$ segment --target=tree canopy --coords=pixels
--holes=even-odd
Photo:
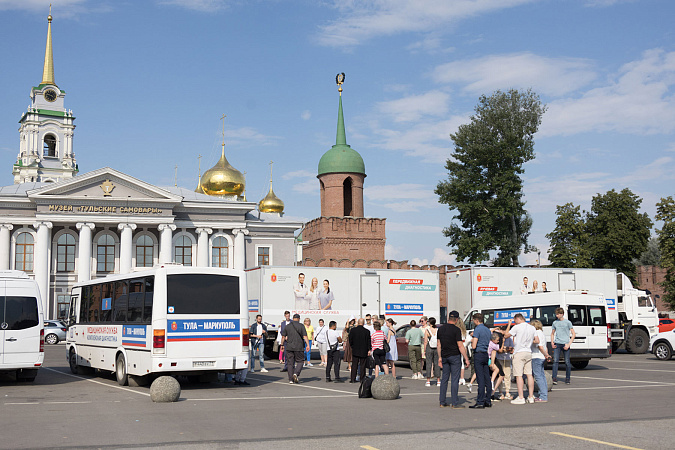
[[[545,236],[552,243],[549,252],[549,261],[553,267],[588,268],[592,266],[590,251],[587,247],[588,243],[588,234],[586,230],[586,224],[580,210],[580,206],[576,206],[571,203],[567,203],[564,205],[556,207],[556,228]]]
[[[662,284],[666,292],[662,300],[670,304],[671,309],[675,309],[675,201],[672,196],[660,199],[662,200],[656,204],[657,210],[656,219],[663,222],[662,228],[656,230],[658,237],[660,253],[661,253],[661,267],[666,268],[666,274],[664,282]]]
[[[617,192],[613,189],[603,195],[599,194],[593,197],[591,208],[586,220],[589,243],[588,247],[590,251],[593,268],[614,268],[635,280],[635,267],[633,260],[639,257],[647,248],[652,222],[647,214],[638,212],[643,200],[631,192],[628,188],[624,188],[621,192]]]
[[[472,263],[488,260],[490,251],[498,251],[494,264],[498,266],[519,266],[518,257],[522,249],[529,251],[528,240],[532,221],[524,207],[522,174],[524,163],[534,159],[534,137],[546,108],[541,102],[538,95],[530,90],[523,92],[514,89],[507,92],[497,91],[489,96],[481,96],[469,124],[461,125],[456,133],[450,135],[455,147],[451,158],[445,161],[449,179],[438,183],[435,193],[439,196],[439,201],[458,213],[453,217],[456,221],[444,229],[444,235],[450,239],[448,245],[460,261],[467,260]]]

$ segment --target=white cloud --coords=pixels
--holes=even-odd
[[[191,10],[205,12],[215,12],[226,8],[229,2],[226,0],[158,0],[159,4],[176,6]]]
[[[372,131],[375,136],[370,144],[387,150],[400,151],[409,156],[416,157],[423,162],[434,163],[443,163],[451,156],[453,145],[449,135],[455,132],[460,125],[468,121],[468,116],[452,116],[449,120],[429,121],[416,124],[407,128],[400,128],[390,129],[374,125]]]
[[[605,86],[589,90],[580,97],[559,100],[549,103],[549,109],[543,118],[540,136],[568,135],[585,132],[611,132],[642,134],[669,133],[675,130],[675,97],[673,90],[675,83],[675,52],[666,52],[661,49],[652,49],[644,52],[641,59],[625,64]]]
[[[401,257],[402,253],[402,251],[400,247],[396,247],[390,244],[386,244],[385,247],[385,259],[390,260],[396,260]]]
[[[103,5],[93,5],[87,0],[61,0],[57,3],[53,0],[0,0],[0,10],[20,10],[38,13],[43,13],[45,18],[48,15],[50,4],[53,4],[52,14],[56,20],[63,18],[69,18],[87,9],[95,9],[99,11],[107,11],[109,8]]]
[[[417,266],[432,265],[436,266],[443,265],[456,265],[457,261],[455,255],[450,255],[447,249],[441,248],[434,248],[434,253],[432,259],[430,260],[426,258],[421,259],[416,257],[410,260],[409,261],[409,265],[419,265]]]
[[[368,201],[376,201],[383,207],[399,212],[414,212],[439,206],[436,196],[433,191],[433,187],[416,184],[389,185],[369,186],[364,189],[364,195]],[[399,199],[405,199],[408,201],[402,201]]]
[[[305,194],[317,195],[319,190],[317,181],[315,179],[311,179],[295,184],[292,188],[293,191]]]
[[[319,28],[318,42],[322,45],[341,48],[351,47],[371,38],[406,32],[428,32],[445,28],[449,25],[463,19],[531,2],[536,0],[366,0],[356,1],[334,0],[335,6],[340,16],[330,23]]]
[[[308,110],[306,110],[302,112],[300,117],[304,120],[309,120],[311,117],[311,112]]]
[[[376,108],[379,111],[389,116],[395,122],[419,121],[423,116],[440,116],[448,113],[448,109],[449,95],[441,91],[435,90],[423,94],[410,96],[394,100],[377,103]]]
[[[413,43],[407,46],[406,49],[413,53],[425,52],[431,54],[451,52],[455,50],[454,46],[445,48],[442,46],[442,42],[441,38],[437,37],[433,37],[429,36],[419,41]]]
[[[226,135],[226,143],[241,145],[243,146],[248,145],[272,145],[277,143],[281,138],[277,136],[271,136],[263,134],[251,127],[241,127],[243,128],[228,129]]]
[[[499,89],[504,90],[511,88],[527,88],[532,87],[538,93],[556,96],[574,91],[594,80],[596,75],[592,68],[592,63],[588,60],[576,58],[548,58],[527,52],[518,54],[492,55],[474,59],[455,61],[441,65],[435,68],[432,74],[434,80],[441,83],[467,83],[463,88],[470,93],[483,94]]]
[[[289,172],[287,173],[282,176],[282,179],[287,180],[295,178],[315,178],[316,174],[317,173],[306,170],[297,170],[299,171],[295,171]]]

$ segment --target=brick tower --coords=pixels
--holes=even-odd
[[[305,265],[328,267],[363,267],[376,260],[380,262],[384,260],[385,234],[385,219],[364,218],[363,187],[366,175],[364,161],[359,153],[346,144],[346,140],[341,93],[345,74],[340,74],[336,79],[340,92],[336,144],[321,157],[318,167],[318,177],[320,184],[321,208],[321,217],[307,223],[303,232],[303,239],[309,243],[303,248],[303,257]]]

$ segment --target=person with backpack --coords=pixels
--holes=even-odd
[[[293,317],[293,320],[285,326],[282,332],[282,342],[286,350],[286,360],[288,367],[289,384],[299,383],[299,377],[303,367],[305,352],[310,350],[306,329],[300,322],[300,315],[296,313]]]
[[[437,382],[436,386],[440,387],[441,383],[440,373],[440,369],[438,361],[439,360],[437,348],[437,335],[438,329],[436,326],[436,319],[432,317],[428,319],[428,326],[425,331],[424,344],[426,351],[426,376],[427,380],[425,386],[430,388],[431,384],[432,367],[433,369],[433,376],[436,378]]]

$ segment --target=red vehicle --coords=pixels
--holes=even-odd
[[[659,332],[663,332],[670,331],[675,329],[675,321],[674,319],[666,318],[660,318],[659,321]]]

